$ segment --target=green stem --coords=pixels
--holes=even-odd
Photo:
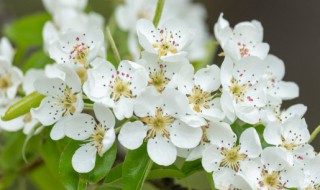
[[[107,26],[106,29],[106,33],[107,39],[109,43],[114,54],[115,58],[118,63],[120,63],[121,59],[119,52],[117,48],[114,40],[111,33],[109,26]]]
[[[320,124],[312,133],[308,142],[310,143],[316,138],[320,131]]]
[[[153,23],[155,26],[156,27],[157,27],[161,18],[161,16],[162,14],[165,1],[166,0],[158,0],[157,6],[154,18],[153,19]]]
[[[207,173],[206,173],[209,183],[211,190],[216,190],[215,187],[213,179],[213,174]]]
[[[93,104],[88,103],[84,103],[84,109],[91,110],[93,110]]]

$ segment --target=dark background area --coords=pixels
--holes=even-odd
[[[296,103],[303,103],[309,107],[306,116],[307,123],[311,132],[320,122],[320,81],[319,77],[320,63],[320,0],[267,0],[263,1],[255,0],[200,0],[198,1],[204,3],[208,11],[208,23],[212,33],[212,27],[221,12],[224,12],[225,19],[229,20],[232,26],[241,21],[248,21],[255,19],[261,21],[264,28],[264,41],[269,43],[271,48],[270,53],[278,56],[286,63],[286,73],[285,80],[290,81],[295,81],[300,87],[300,97],[285,104],[287,106]],[[35,12],[43,11],[43,7],[40,0],[0,0],[0,31],[5,24],[10,22],[27,14],[31,14]],[[95,11],[106,14],[102,5],[107,6],[109,0],[91,0],[90,3]],[[312,144],[319,150],[320,144],[320,137]]]

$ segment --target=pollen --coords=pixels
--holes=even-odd
[[[150,129],[146,138],[147,139],[149,139],[155,137],[157,133],[159,133],[163,135],[164,137],[169,138],[170,136],[169,132],[167,131],[167,127],[169,127],[174,120],[174,117],[164,115],[161,109],[159,107],[156,111],[155,116],[153,117],[147,117],[141,118],[141,121],[148,125],[150,128]]]
[[[238,104],[238,102],[242,102],[246,99],[245,98],[244,96],[246,91],[248,87],[249,86],[245,84],[243,85],[239,84],[235,79],[232,79],[231,83],[232,83],[230,87],[229,88],[230,92],[233,94],[233,98]],[[247,97],[250,100],[248,101],[252,100],[249,96],[249,98]]]
[[[80,63],[84,66],[87,66],[87,59],[89,50],[89,46],[87,46],[83,43],[79,43],[81,44],[77,44],[72,48],[74,49],[70,52],[69,59],[76,61],[73,63],[77,64],[75,63]]]
[[[155,72],[150,74],[149,76],[150,80],[148,84],[150,86],[154,86],[157,90],[158,92],[162,92],[165,88],[165,86],[169,83],[169,79],[166,77],[165,76],[163,71],[158,71],[160,72]]]
[[[91,137],[91,141],[97,149],[98,151],[99,156],[102,157],[103,155],[103,140],[106,132],[106,128],[104,127],[100,124],[98,124],[95,128],[95,129]]]
[[[266,189],[275,190],[280,190],[284,188],[280,181],[280,177],[279,172],[275,172],[269,173],[265,171],[262,172],[263,179],[260,183],[261,188],[262,187],[266,187]]]
[[[239,171],[240,165],[239,161],[241,161],[248,157],[247,156],[246,154],[239,153],[240,147],[241,146],[235,146],[234,148],[228,149],[222,148],[221,153],[224,157],[225,156],[223,160],[221,161],[220,166],[223,167],[227,167],[232,169],[237,172]]]
[[[118,101],[121,96],[128,97],[126,98],[131,98],[133,97],[132,92],[129,88],[131,83],[129,82],[124,81],[118,76],[117,76],[114,81],[114,83],[112,87],[113,95],[113,99],[116,101]]]
[[[159,29],[160,30],[160,34],[161,36],[160,40],[157,40],[157,43],[155,43],[151,46],[158,51],[159,57],[163,56],[167,56],[169,53],[174,54],[178,53],[177,52],[177,47],[180,45],[175,41],[175,37],[177,37],[177,33],[175,36],[171,31],[169,32],[165,30]]]
[[[77,101],[77,97],[75,93],[74,95],[72,91],[71,88],[67,87],[66,87],[66,89],[64,93],[64,96],[60,101],[64,108],[64,112],[63,115],[71,114],[72,115],[76,112],[76,108],[75,105]]]
[[[188,97],[189,101],[189,103],[193,105],[193,110],[197,112],[200,112],[201,110],[201,108],[209,109],[210,107],[209,100],[210,102],[213,98],[213,96],[209,93],[204,91],[198,87],[196,86],[194,86],[192,90],[192,94]]]
[[[13,85],[12,81],[12,77],[11,74],[6,74],[4,75],[0,75],[0,89],[4,91],[5,91]]]

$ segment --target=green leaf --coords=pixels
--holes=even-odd
[[[181,171],[186,175],[184,176],[189,176],[196,172],[201,170],[203,169],[202,166],[201,159],[197,159],[199,160],[189,161],[191,162],[186,161],[183,165],[181,169]]]
[[[79,142],[75,141],[70,141],[61,155],[59,165],[59,173],[63,184],[67,190],[74,190],[78,189],[78,187],[80,180],[79,174],[73,169],[72,164],[72,157],[75,152],[79,147]]]
[[[39,151],[42,158],[49,171],[56,177],[59,178],[59,168],[56,166],[59,166],[59,161],[61,152],[59,150],[57,146],[56,141],[54,141],[48,136],[44,137],[42,137],[42,141],[39,145]]]
[[[2,118],[2,120],[6,121],[14,119],[18,117],[26,114],[29,113],[31,108],[35,108],[39,106],[42,100],[45,96],[37,92],[34,92],[26,96],[8,108],[5,114]]]
[[[39,14],[35,14],[28,16],[24,17],[9,25],[5,26],[4,30],[4,34],[10,38],[13,41],[20,46],[28,47],[38,45],[42,45],[42,32],[44,25],[46,21],[50,20],[50,16],[46,13],[37,13]]]
[[[90,173],[86,174],[83,175],[83,177],[87,179],[89,182],[96,183],[98,182],[106,176],[110,171],[113,165],[116,158],[117,152],[117,147],[115,142],[113,145],[102,157],[98,156],[96,160],[95,167]]]
[[[193,65],[196,71],[202,68],[206,67],[206,65],[209,65],[213,60],[217,50],[218,46],[216,42],[217,41],[213,39],[209,39],[207,43],[205,45],[205,49],[207,50],[206,55],[202,60],[200,60],[192,62]]]
[[[119,181],[120,179],[121,181],[122,175],[122,168],[123,164],[122,163],[118,165],[111,169],[105,180],[105,183],[111,184]]]
[[[46,166],[42,165],[44,166],[38,167],[30,172],[28,172],[29,179],[30,177],[32,181],[37,187],[39,188],[37,189],[46,190],[55,190],[59,189],[63,190],[65,189],[59,180],[52,175]]]
[[[186,175],[175,166],[173,165],[166,167],[161,167],[153,168],[149,173],[147,179],[153,179],[170,178],[184,178],[185,176]]]
[[[47,64],[51,62],[53,62],[52,61],[43,50],[40,50],[32,54],[30,58],[25,62],[22,68],[23,72],[25,72],[30,69],[33,68],[39,69],[43,69],[45,66]]]
[[[129,151],[128,152],[124,161],[122,171],[123,176],[122,180],[123,184],[123,190],[141,190],[144,182],[147,177],[150,170],[153,162],[151,160],[148,155],[146,147],[146,143],[144,143],[141,147],[135,150]]]

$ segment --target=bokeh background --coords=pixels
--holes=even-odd
[[[320,33],[320,0],[268,0],[263,1],[251,0],[196,0],[200,3],[204,4],[208,12],[207,22],[210,30],[212,33],[212,27],[221,12],[224,12],[226,18],[233,25],[241,21],[256,19],[262,22],[264,30],[265,41],[269,43],[271,47],[270,53],[274,54],[283,59],[286,65],[286,73],[285,80],[294,81],[300,86],[300,97],[285,104],[288,105],[301,102],[308,106],[306,117],[310,130],[313,130],[316,126],[320,124]],[[6,23],[32,13],[44,11],[41,0],[0,0],[0,30],[1,32]],[[115,6],[110,0],[90,0],[90,7],[96,11],[106,16],[110,14],[109,10],[106,6]],[[319,138],[313,143],[319,150],[320,142]]]
[[[207,22],[211,33],[212,27],[221,12],[224,12],[225,19],[229,19],[231,26],[241,21],[249,21],[253,19],[261,21],[264,28],[264,41],[269,43],[271,48],[270,53],[274,54],[283,59],[286,65],[286,73],[285,80],[290,81],[295,81],[300,87],[300,97],[292,101],[286,102],[286,106],[296,103],[303,103],[309,107],[305,117],[309,126],[310,131],[320,124],[320,28],[320,0],[267,0],[263,1],[253,0],[198,0],[197,2],[204,4],[208,12]],[[33,13],[44,11],[41,0],[0,0],[0,34],[6,24],[14,20]],[[115,5],[109,0],[90,0],[90,7],[94,10],[106,16],[111,14],[108,8]],[[320,151],[320,135],[313,143],[317,150]]]

